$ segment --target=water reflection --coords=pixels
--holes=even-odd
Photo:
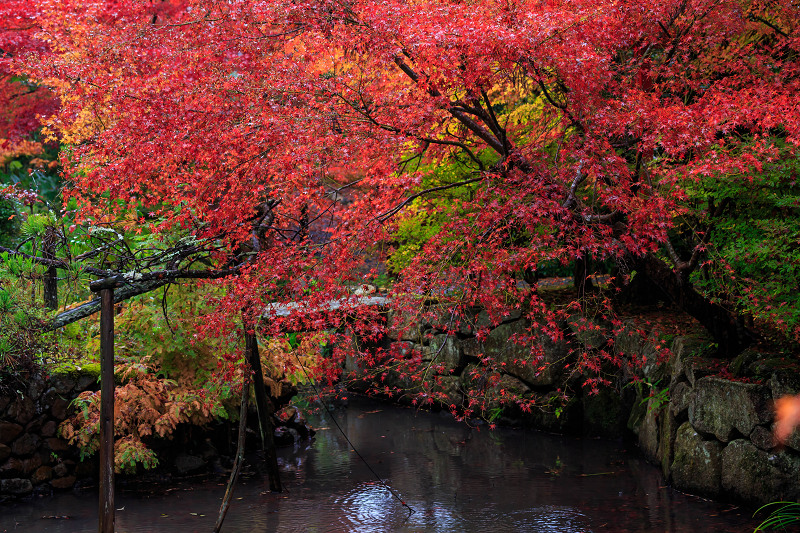
[[[280,462],[287,490],[285,494],[270,494],[263,480],[244,477],[236,492],[225,526],[225,532],[471,532],[475,531],[586,532],[693,532],[697,531],[738,532],[753,530],[754,522],[735,508],[688,497],[665,487],[658,471],[618,444],[595,440],[581,440],[533,432],[471,428],[436,415],[356,400],[347,411],[337,412],[337,419],[370,467],[365,466],[325,413],[310,421],[320,429],[313,443],[281,451]],[[117,497],[117,530],[128,532],[206,532],[212,529],[226,480],[198,483],[181,482],[152,497],[123,491]],[[96,493],[67,494],[0,509],[0,531],[65,532],[96,531]],[[376,474],[416,511],[412,515],[376,478]],[[40,518],[69,514],[70,520]]]

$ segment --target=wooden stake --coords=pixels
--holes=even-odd
[[[257,338],[254,331],[249,331],[245,323],[246,355],[253,374],[253,384],[259,420],[260,431],[269,480],[270,492],[282,492],[282,487],[280,479],[273,434],[275,430],[271,420],[275,410],[271,400],[267,397],[258,347]]]
[[[115,524],[114,461],[114,304],[114,287],[104,287],[100,289],[101,303],[100,335],[101,351],[101,402],[100,425],[100,490],[99,513],[99,533],[114,533]]]
[[[231,474],[221,506],[216,524],[213,531],[217,533],[221,530],[222,524],[229,508],[235,484],[239,474],[243,460],[245,444],[247,413],[249,401],[249,382],[244,381],[240,409],[240,417],[237,442],[237,452]]]

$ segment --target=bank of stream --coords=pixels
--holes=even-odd
[[[230,532],[433,532],[510,531],[543,532],[751,532],[756,524],[749,511],[683,494],[665,485],[659,469],[645,462],[635,446],[613,441],[580,439],[527,430],[495,429],[455,422],[447,416],[401,408],[356,398],[344,409],[337,409],[333,414],[367,464],[416,512],[410,513],[375,476],[345,440],[327,412],[308,415],[309,420],[318,430],[313,440],[278,452],[287,491],[281,494],[268,493],[266,480],[255,475],[243,475],[222,531]],[[117,530],[121,532],[211,532],[226,482],[220,479],[186,480],[142,491],[119,488],[117,498]],[[0,531],[77,533],[97,531],[97,492],[85,489],[0,507]]]

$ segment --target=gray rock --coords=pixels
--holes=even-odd
[[[12,479],[6,479],[0,480],[0,493],[13,495],[16,496],[25,496],[30,495],[33,491],[33,485],[29,479],[14,478]]]
[[[709,497],[717,496],[721,490],[721,472],[722,466],[721,453],[724,446],[719,442],[706,440],[698,433],[694,429],[689,422],[685,422],[678,428],[674,446],[674,458],[671,468],[672,481],[675,487],[680,490]]]
[[[11,448],[13,454],[20,457],[32,455],[37,449],[41,441],[40,437],[34,433],[26,433],[13,442]]]
[[[677,437],[678,421],[672,413],[670,409],[665,408],[661,410],[659,417],[660,421],[659,434],[659,439],[657,452],[657,456],[665,479],[671,480],[671,469],[674,458],[675,441]]]
[[[683,420],[688,416],[688,410],[693,398],[693,391],[689,385],[685,382],[678,382],[669,390],[670,402],[669,407],[672,414],[676,419]]]
[[[627,423],[627,428],[632,432],[638,436],[640,432],[646,416],[648,412],[646,403],[642,403],[642,395],[637,393],[633,404],[631,408],[629,417]]]
[[[87,390],[91,387],[98,383],[98,376],[89,374],[85,374],[78,377],[77,382],[75,388],[75,392],[82,392]]]
[[[769,451],[776,447],[778,443],[774,436],[773,430],[760,425],[754,428],[749,437],[751,442],[756,446],[762,450]]]
[[[691,356],[683,361],[684,371],[686,377],[690,385],[694,388],[698,380],[705,377],[710,376],[718,372],[720,368],[726,365],[724,361],[696,356]]]
[[[417,315],[405,314],[399,315],[395,310],[389,310],[387,318],[387,329],[389,338],[398,340],[422,342],[425,332],[431,329],[422,317],[421,313]]]
[[[600,349],[608,343],[610,329],[608,324],[605,324],[591,318],[580,315],[572,315],[567,320],[568,326],[577,340],[587,349]]]
[[[502,365],[505,372],[533,386],[546,386],[555,384],[563,375],[563,363],[567,362],[569,351],[566,341],[562,340],[554,341],[547,334],[530,335],[525,321],[520,320],[501,325],[491,331],[484,342],[484,353]],[[523,342],[530,339],[534,346]]]
[[[638,438],[639,446],[647,460],[652,463],[658,463],[659,428],[658,417],[658,411],[652,408],[653,400],[648,401],[645,415],[639,430]]]
[[[782,371],[776,371],[771,376],[768,383],[772,394],[772,398],[776,400],[787,395],[795,395],[800,393],[800,376],[794,372]]]
[[[797,482],[800,477],[800,459],[785,452],[772,453],[761,450],[747,440],[738,439],[731,442],[722,452],[722,485],[725,491],[730,497],[743,502],[764,504],[772,501],[785,500],[796,501],[800,493]]]
[[[435,365],[442,365],[442,369],[441,374],[450,375],[453,371],[460,370],[463,366],[463,356],[460,345],[454,335],[438,334],[431,340],[430,345],[425,347],[423,353],[423,360]]]
[[[181,453],[176,457],[174,465],[177,471],[182,474],[188,474],[205,468],[206,464],[204,460],[200,457],[183,453]]]
[[[597,394],[585,394],[581,400],[583,411],[583,434],[591,436],[599,436],[607,438],[617,438],[622,436],[628,415],[624,408],[621,397],[612,389],[608,387],[602,387]]]
[[[469,357],[476,358],[480,357],[484,352],[484,348],[483,343],[473,336],[472,338],[465,339],[459,340],[460,348],[465,357]]]
[[[444,395],[444,400],[439,402],[449,408],[451,405],[462,406],[464,398],[461,383],[462,378],[459,376],[436,376],[431,385],[431,389],[434,394],[440,393]]]
[[[45,389],[46,384],[44,379],[41,375],[35,374],[28,379],[27,388],[27,394],[34,402],[39,399],[42,393]]]
[[[768,389],[762,385],[729,381],[711,377],[706,377],[696,381],[695,392],[689,407],[689,420],[697,431],[714,435],[722,442],[730,441],[737,431],[743,436],[749,436],[755,426],[768,423],[772,420],[771,397]]]
[[[75,378],[67,374],[59,374],[51,377],[50,384],[56,394],[69,394],[76,386],[77,382]]]
[[[10,444],[23,431],[23,427],[18,424],[10,422],[0,422],[0,444]]]

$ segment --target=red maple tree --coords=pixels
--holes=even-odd
[[[546,262],[577,263],[580,280],[586,280],[588,262],[615,261],[620,280],[633,270],[645,273],[710,329],[728,354],[743,348],[750,335],[729,311],[696,292],[687,278],[704,257],[703,227],[692,248],[680,250],[671,244],[673,221],[686,212],[686,190],[702,179],[737,180],[777,157],[776,138],[796,148],[800,126],[799,6],[791,1],[690,0],[589,2],[585,1],[244,1],[216,2],[197,0],[63,2],[38,0],[32,23],[43,46],[14,56],[13,69],[57,93],[61,106],[46,128],[69,148],[62,156],[72,195],[84,207],[83,216],[105,221],[135,211],[129,230],[144,225],[159,233],[179,226],[218,243],[217,267],[247,258],[247,267],[225,282],[230,288],[207,330],[223,331],[243,308],[256,317],[268,302],[295,302],[309,310],[302,328],[334,327],[345,319],[319,310],[378,273],[369,261],[392,253],[400,226],[414,219],[439,221],[401,271],[393,288],[393,306],[418,309],[421,296],[446,304],[454,314],[450,324],[474,305],[487,309],[495,322],[518,307],[533,321],[532,331],[562,336],[556,316],[535,291],[537,269]],[[364,309],[361,333],[380,335],[380,323]],[[602,351],[583,361],[590,369],[614,355]],[[699,211],[714,212],[713,194]],[[275,329],[289,327],[274,318]]]

